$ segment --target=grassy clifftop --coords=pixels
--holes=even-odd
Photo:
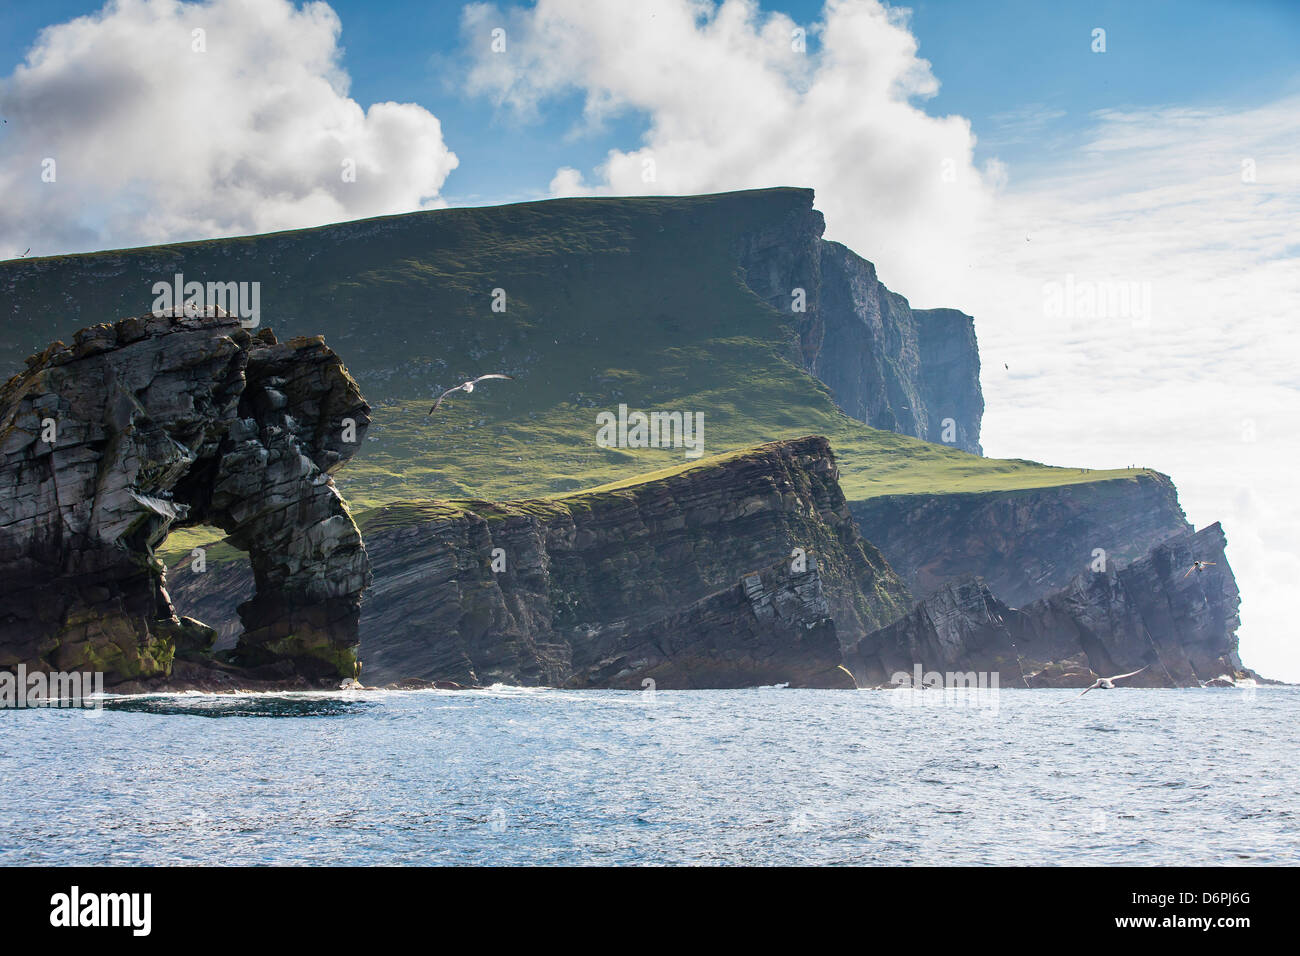
[[[187,280],[261,283],[261,320],[279,335],[321,334],[344,358],[376,411],[366,446],[337,479],[357,512],[405,499],[464,498],[516,499],[556,495],[633,479],[648,471],[692,466],[680,450],[596,447],[597,414],[625,404],[633,409],[704,413],[704,454],[729,453],[776,439],[819,433],[831,439],[849,500],[888,494],[1030,488],[1132,476],[1135,472],[1084,472],[1027,462],[986,459],[865,425],[841,412],[829,390],[803,369],[790,317],[757,298],[738,271],[736,249],[741,237],[811,211],[811,190],[772,189],[689,198],[577,199],[416,213],[262,236],[0,263],[0,372],[13,373],[28,355],[86,325],[149,310],[153,283],[182,272]],[[426,410],[440,390],[483,372],[513,374],[515,382],[489,382],[470,396],[457,394],[432,418]]]

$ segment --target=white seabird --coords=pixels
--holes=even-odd
[[[1147,669],[1151,665],[1146,665],[1136,671],[1110,677],[1101,677],[1077,696],[1081,697],[1093,689],[1114,689],[1114,681],[1133,676]]]
[[[513,380],[512,376],[500,373],[490,373],[448,389],[441,394],[427,414],[432,414],[442,403],[447,396],[456,391],[462,390],[467,393],[472,393],[476,385],[484,380],[496,379]]]

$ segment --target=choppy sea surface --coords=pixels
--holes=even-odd
[[[1076,691],[1003,690],[993,699],[923,703],[923,693],[770,689],[735,691],[581,692],[500,687],[484,690],[227,696],[186,694],[112,700],[98,716],[70,710],[0,711],[0,865],[47,864],[1171,864],[1250,865],[1300,862],[1300,689],[1294,688]]]

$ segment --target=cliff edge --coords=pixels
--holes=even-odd
[[[913,310],[905,297],[889,290],[879,279],[874,265],[840,243],[821,239],[825,226],[823,215],[814,209],[812,190],[795,190],[805,201],[792,204],[783,217],[758,226],[737,240],[737,254],[743,279],[754,293],[793,322],[798,335],[798,358],[806,369],[829,388],[839,406],[851,416],[871,426],[950,446],[978,455],[982,453],[979,440],[984,404],[980,383],[980,362],[973,318],[954,309]]]

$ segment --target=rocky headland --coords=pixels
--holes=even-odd
[[[1192,535],[1171,480],[1152,471],[1097,474],[980,457],[980,362],[972,317],[951,309],[917,310],[881,283],[872,264],[824,235],[811,189],[779,188],[704,196],[566,200],[409,214],[254,237],[0,263],[0,365],[18,372],[0,393],[0,664],[104,669],[118,688],[338,683],[363,662],[365,682],[656,686],[845,685],[844,664],[869,686],[908,654],[913,663],[990,659],[978,646],[1016,642],[1015,671],[1028,684],[1079,681],[1143,655],[1126,635],[1149,631],[1148,646],[1178,645],[1141,678],[1188,684],[1236,663],[1227,560],[1182,582],[1131,573]],[[592,449],[592,416],[619,406],[709,409],[710,448],[747,449],[679,468],[635,449]],[[261,283],[263,309],[291,339],[243,329],[227,315],[146,317],[79,329],[103,317],[143,312],[155,279],[179,277]],[[428,395],[489,367],[516,379],[430,424]],[[220,528],[202,553],[163,571],[155,553],[171,531],[198,525]],[[1208,585],[1225,575],[1216,617],[1197,619],[1195,584]],[[354,523],[331,476],[364,446],[338,483],[366,507]],[[1017,610],[994,632],[979,630],[979,606]],[[834,435],[838,464],[825,437],[758,444],[796,428]],[[1162,605],[1191,630],[1182,636],[1151,621]],[[489,309],[496,291],[509,291],[508,311]],[[347,352],[349,371],[317,333]],[[28,358],[54,334],[67,338]]]
[[[861,533],[879,547],[918,599],[947,584],[978,575],[999,598],[1013,605],[1025,604],[1068,585],[1081,571],[1132,563],[1160,543],[1193,530],[1180,507],[1174,483],[1165,475],[1147,471],[1134,477],[1031,489],[978,493],[887,495],[850,503]]]
[[[190,684],[295,680],[332,683],[355,674],[361,594],[372,580],[362,538],[330,476],[352,456],[369,422],[369,408],[339,358],[317,337],[278,342],[268,328],[253,335],[227,314],[148,315],[82,329],[70,345],[53,342],[0,390],[0,544],[0,667],[56,671],[101,671],[110,687],[183,677]],[[194,523],[217,525],[246,556],[252,589],[235,610],[241,627],[237,647],[222,659],[212,657],[217,631],[200,621],[176,614],[155,549],[170,530]]]

